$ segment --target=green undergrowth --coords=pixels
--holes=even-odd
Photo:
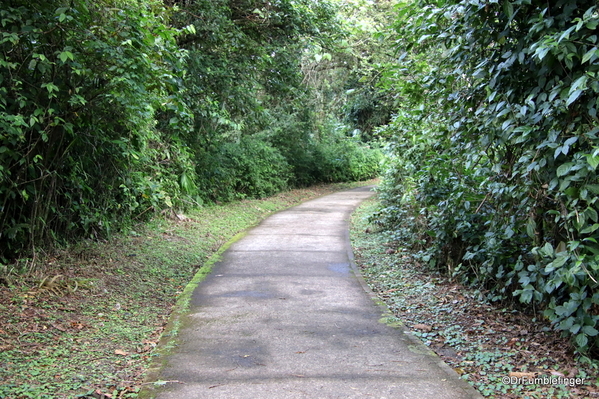
[[[220,247],[238,233],[256,224],[270,214],[319,196],[343,189],[374,183],[370,182],[326,185],[289,191],[262,200],[248,200],[202,208],[183,214],[166,214],[108,241],[85,241],[37,260],[34,266],[28,260],[28,275],[11,274],[0,286],[0,399],[39,398],[135,398],[141,388],[144,376],[155,353],[155,349],[175,304],[187,284]]]
[[[576,398],[599,397],[596,366],[576,360],[573,355],[574,349],[567,339],[561,337],[538,315],[526,315],[511,309],[486,302],[482,292],[467,288],[447,278],[418,261],[387,233],[377,230],[377,226],[368,222],[371,215],[379,208],[376,199],[365,201],[352,215],[351,239],[357,265],[367,283],[377,296],[399,320],[485,397],[498,398]],[[584,383],[567,386],[563,382],[569,383],[576,378],[584,379]],[[553,383],[544,383],[542,378],[554,378]],[[535,378],[540,378],[540,384],[528,384]]]

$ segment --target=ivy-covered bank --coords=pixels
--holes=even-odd
[[[386,90],[392,91],[401,102],[394,120],[382,129],[393,138],[393,155],[381,195],[384,204],[376,218],[392,232],[394,239],[408,241],[420,260],[481,288],[490,300],[516,301],[515,305],[544,314],[556,328],[572,338],[581,354],[590,355],[598,348],[599,292],[599,181],[596,170],[599,163],[599,53],[598,42],[599,12],[596,1],[562,0],[551,2],[533,0],[447,1],[411,1],[402,6],[393,35],[400,60],[386,69]]]
[[[37,254],[62,243],[83,238],[101,238],[161,211],[175,212],[210,202],[269,195],[290,187],[316,183],[366,179],[377,175],[381,154],[344,115],[347,101],[332,101],[351,87],[337,79],[329,100],[318,98],[315,81],[326,84],[333,77],[306,78],[306,70],[334,61],[331,54],[342,54],[348,62],[360,56],[353,48],[349,28],[340,16],[361,8],[360,0],[343,5],[337,1],[281,0],[266,2],[251,0],[170,1],[146,0],[43,0],[39,1],[5,0],[0,11],[0,263],[7,273],[16,258],[30,258],[35,265]],[[336,67],[346,71],[345,76],[360,74],[353,61]]]

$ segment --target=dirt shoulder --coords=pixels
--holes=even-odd
[[[410,253],[397,242],[390,242],[386,235],[367,221],[377,204],[374,199],[363,204],[353,215],[351,236],[356,262],[369,286],[402,323],[484,396],[495,398],[578,398],[599,397],[597,366],[577,360],[568,341],[560,337],[543,318],[541,314],[525,314],[504,306],[484,301],[481,292],[464,286],[443,276],[434,273],[414,260]]]

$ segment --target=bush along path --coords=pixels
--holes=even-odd
[[[415,260],[408,251],[369,221],[369,217],[377,210],[376,200],[369,200],[357,209],[352,218],[351,238],[356,262],[369,286],[388,307],[398,319],[484,396],[492,398],[588,398],[599,397],[599,383],[596,364],[579,361],[574,357],[574,349],[567,338],[561,338],[539,314],[525,314],[483,300],[485,293],[465,287],[437,273]]]
[[[260,200],[246,200],[223,205],[205,207],[186,214],[170,214],[147,225],[140,225],[125,235],[103,242],[85,241],[60,251],[38,263],[34,272],[23,275],[17,273],[19,269],[32,270],[27,259],[11,266],[0,285],[0,399],[42,398],[135,398],[164,327],[175,303],[185,286],[208,259],[227,241],[237,233],[254,225],[273,212],[293,206],[307,200],[345,188],[372,183],[326,185],[294,190]]]

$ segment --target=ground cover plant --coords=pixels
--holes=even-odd
[[[0,285],[0,382],[0,397],[7,399],[40,398],[135,398],[152,359],[154,350],[179,294],[208,258],[237,233],[255,224],[269,214],[312,198],[353,186],[349,184],[336,184],[288,191],[266,199],[241,201],[202,208],[183,214],[168,213],[152,221],[149,225],[139,224],[127,233],[105,241],[88,240],[62,249],[22,269],[26,274],[19,275],[17,270],[6,271]]]
[[[394,322],[400,322],[413,334],[418,337],[485,397],[506,399],[539,398],[588,398],[599,397],[599,381],[596,364],[582,361],[575,356],[575,346],[553,329],[540,313],[526,314],[486,300],[486,292],[464,286],[458,280],[449,278],[421,260],[413,250],[371,221],[379,206],[374,198],[362,204],[352,216],[351,238],[356,264],[370,287],[395,316]],[[536,378],[557,379],[576,383],[570,385],[556,383],[534,384],[522,383],[522,378],[529,380]]]

